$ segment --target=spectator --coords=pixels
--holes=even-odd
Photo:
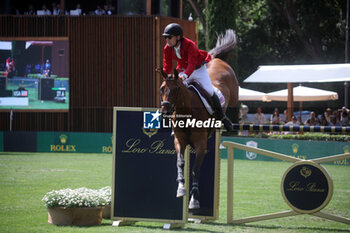
[[[283,119],[286,124],[288,121],[288,114],[287,110],[284,110],[283,115],[284,115],[284,119]]]
[[[307,119],[304,123],[305,125],[310,126],[318,126],[320,125],[320,121],[316,116],[315,112],[312,111],[310,114],[310,118]]]
[[[56,3],[54,2],[52,2],[52,14],[55,15],[59,15],[59,10]]]
[[[302,124],[302,119],[299,115],[299,117],[297,117],[297,122],[298,120],[299,124]]]
[[[325,118],[328,123],[329,124],[331,120],[332,112],[333,111],[329,108],[327,108],[325,113],[324,114]]]
[[[112,12],[109,6],[108,5],[104,5],[104,11],[105,11],[107,15],[112,15]]]
[[[331,121],[329,125],[330,126],[341,126],[341,124],[338,115],[339,117],[338,113],[339,112],[335,110],[334,112],[333,110],[333,113],[331,117]]]
[[[239,122],[240,124],[244,124],[247,123],[248,119],[248,115],[249,109],[247,105],[243,105],[243,103],[240,108],[240,113]]]
[[[100,7],[100,5],[98,5],[96,10],[95,11],[95,15],[105,15],[106,14],[105,10]]]
[[[266,120],[265,116],[262,112],[262,111],[261,107],[258,107],[257,109],[257,113],[254,115],[253,124],[266,124]]]
[[[349,109],[348,109],[345,107],[344,106],[341,110],[341,114],[340,117],[341,115],[340,124],[343,126],[348,126],[349,124],[349,116],[348,118],[349,113]]]
[[[82,13],[82,11],[80,3],[77,3],[76,5],[76,9],[74,10],[76,10],[78,15],[81,15]]]
[[[15,76],[15,72],[16,68],[15,69],[15,64],[14,60],[10,57],[7,59],[6,60],[6,74],[8,78],[13,78]]]
[[[326,116],[325,115],[321,115],[320,125],[323,126],[328,126],[329,124],[327,120],[326,121]]]
[[[239,123],[241,124],[243,124],[247,123],[248,117],[248,115],[249,109],[247,105],[241,104],[240,110],[239,113]],[[248,136],[248,131],[244,130],[243,131],[239,131],[238,134],[238,135],[243,136]]]
[[[69,11],[65,11],[63,5],[59,4],[57,5],[58,11],[58,15],[69,15],[68,12]]]
[[[341,126],[341,124],[339,120],[335,117],[331,117],[331,123],[330,121],[329,126]]]
[[[51,11],[48,9],[47,8],[46,4],[44,4],[43,3],[42,8],[43,15],[51,15]]]
[[[270,117],[270,123],[275,125],[279,125],[282,121],[282,120],[279,114],[279,110],[276,108],[275,107],[273,115]]]
[[[28,11],[24,12],[25,15],[35,15],[36,14],[35,11],[34,7],[31,3],[28,7]]]
[[[116,1],[110,0],[106,0],[106,5],[108,5],[108,8],[111,13],[111,14],[115,14],[115,6],[114,8],[113,3]]]
[[[292,120],[288,122],[284,125],[287,126],[299,126],[300,124],[300,122],[296,120],[298,119],[293,115],[291,119]],[[287,132],[289,131],[282,133],[284,134],[297,134],[297,132]]]
[[[15,64],[14,60],[10,57],[7,59],[6,60],[6,74],[8,78],[13,78],[15,75]]]
[[[300,123],[294,115],[293,114],[291,121],[288,122],[284,125],[289,126],[296,126],[300,125]]]
[[[9,73],[14,72],[15,70],[15,65],[14,60],[10,57],[9,56],[7,60],[6,58],[6,72]]]
[[[50,77],[51,73],[51,65],[49,59],[47,59],[45,64],[44,65],[43,70],[44,68],[44,76],[46,77]]]

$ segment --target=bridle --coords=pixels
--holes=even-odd
[[[161,106],[163,106],[167,109],[169,109],[169,112],[172,113],[174,112],[175,103],[169,102],[171,101],[165,100],[167,101],[161,101]],[[174,98],[175,102],[178,98],[180,90],[180,86],[178,86],[177,88],[176,86],[176,90],[175,99]],[[169,79],[169,78],[164,80],[165,82],[168,81],[172,80],[176,81],[173,79]],[[169,92],[168,97],[170,93],[171,92]]]

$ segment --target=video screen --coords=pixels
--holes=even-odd
[[[9,41],[0,38],[0,109],[46,110],[69,110],[69,55],[68,48],[69,46],[67,38],[50,38],[49,40],[41,39],[21,39]]]

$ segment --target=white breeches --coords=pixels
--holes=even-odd
[[[192,74],[185,80],[184,81],[185,85],[186,85],[195,80],[196,81],[200,84],[202,88],[206,90],[210,96],[213,96],[214,92],[214,88],[213,87],[208,73],[205,65],[203,65],[198,69],[194,70]],[[182,71],[180,74],[183,73]]]

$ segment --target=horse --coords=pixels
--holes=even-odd
[[[210,136],[216,129],[215,127],[206,128],[202,127],[180,127],[173,124],[174,142],[175,149],[177,156],[177,180],[178,184],[176,197],[181,197],[187,194],[184,184],[184,152],[187,145],[190,145],[195,151],[195,158],[193,168],[191,172],[192,178],[192,188],[190,193],[191,199],[189,205],[189,209],[196,209],[200,208],[199,197],[199,184],[200,170],[206,153],[207,145],[207,141]],[[159,69],[163,77],[163,81],[160,88],[161,107],[161,111],[164,116],[170,116],[173,123],[181,119],[177,116],[189,116],[197,121],[204,121],[213,119],[206,109],[197,93],[183,84],[182,80],[178,78],[178,73],[175,69],[173,74],[168,77],[163,69]],[[208,73],[211,79],[212,85],[221,91],[225,99],[225,103],[222,107],[225,113],[228,106],[233,107],[237,105],[238,99],[238,88],[239,84],[234,71],[225,61],[234,48],[237,42],[235,33],[232,29],[227,29],[225,35],[219,35],[215,48],[209,51],[212,58],[210,62],[206,64]]]

